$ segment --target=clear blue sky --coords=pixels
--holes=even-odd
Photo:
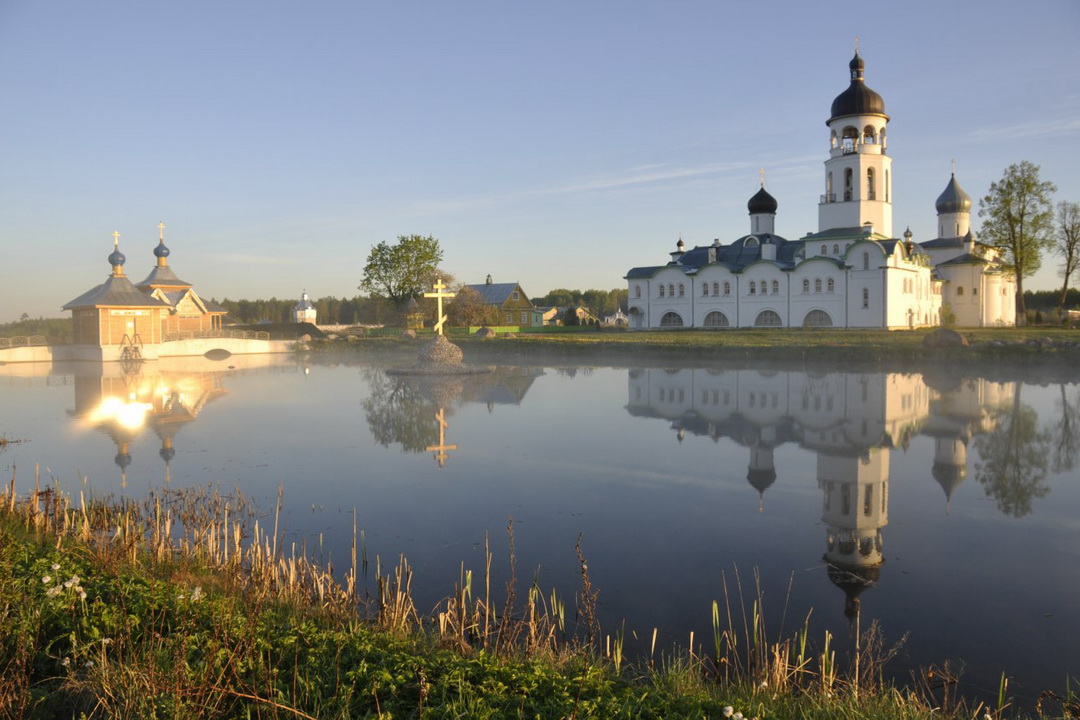
[[[62,315],[59,306],[106,278],[113,231],[119,230],[130,276],[141,280],[151,269],[159,219],[165,222],[172,267],[207,298],[352,296],[371,246],[402,234],[434,234],[445,251],[444,267],[462,282],[519,281],[530,296],[558,287],[613,289],[631,266],[663,263],[680,235],[690,245],[733,240],[749,231],[745,202],[757,190],[759,167],[766,168],[766,186],[779,202],[777,232],[791,239],[816,229],[831,100],[848,86],[847,67],[858,34],[868,85],[883,96],[890,116],[889,151],[894,159],[894,232],[910,226],[918,241],[935,237],[934,200],[947,183],[952,158],[961,184],[976,201],[1009,164],[1030,159],[1060,188],[1056,198],[1080,201],[1080,7],[1074,0],[859,3],[590,0],[373,2],[312,0],[1,0],[0,25],[0,320]],[[1049,256],[1029,288],[1054,288],[1056,261]]]

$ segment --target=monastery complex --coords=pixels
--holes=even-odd
[[[687,250],[681,238],[666,265],[630,268],[628,274],[630,328],[704,327],[829,327],[894,329],[939,326],[946,320],[965,327],[1015,326],[1016,285],[995,248],[977,242],[970,228],[971,200],[953,176],[936,202],[938,238],[917,244],[909,230],[900,239],[893,236],[892,159],[887,152],[887,115],[882,97],[865,84],[863,59],[856,53],[850,64],[850,86],[834,99],[827,124],[829,144],[824,176],[824,193],[820,195],[818,231],[792,241],[775,233],[778,201],[762,187],[748,201],[750,233],[724,245],[720,240]]]

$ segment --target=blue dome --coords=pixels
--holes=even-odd
[[[126,258],[123,253],[121,253],[117,247],[108,257],[109,264],[115,267],[116,266],[122,266],[126,263]]]
[[[154,255],[159,258],[166,258],[170,255],[170,250],[166,247],[162,240],[154,251]]]
[[[938,198],[936,202],[936,209],[938,214],[970,212],[972,204],[970,196],[961,188],[955,179],[953,174],[946,188]]]

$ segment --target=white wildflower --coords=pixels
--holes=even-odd
[[[102,642],[103,645],[109,645],[113,642],[111,638],[103,638],[101,642]]]
[[[199,601],[203,596],[203,592],[201,586],[196,586],[191,594],[191,601],[195,602]]]
[[[52,577],[48,575],[46,575],[42,577],[41,581],[46,584],[50,583],[52,581]]]
[[[47,597],[54,597],[60,594],[61,590],[60,586],[55,586],[51,588],[46,592]]]
[[[84,665],[85,668],[91,668],[95,665],[94,664],[92,660],[87,660]]]
[[[61,665],[65,667],[71,666],[70,665],[70,658],[66,657],[64,657],[61,661]]]
[[[734,710],[732,706],[726,706],[722,709],[722,713],[725,718],[729,718],[733,716]]]
[[[79,595],[80,600],[85,601],[87,597],[87,595],[85,591],[81,591],[80,590]]]
[[[60,570],[60,565],[57,563],[55,563],[51,565],[51,570],[56,571]]]
[[[733,720],[743,720],[744,715],[740,712],[736,712],[733,716]]]
[[[73,583],[69,580],[63,583],[63,587],[66,589],[70,589],[71,588]]]
[[[78,575],[77,574],[73,574],[70,579],[72,583],[77,585],[80,581],[80,579]]]

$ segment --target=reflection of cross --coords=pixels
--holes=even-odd
[[[449,426],[444,416],[444,409],[440,407],[439,412],[434,416],[439,425],[439,441],[438,445],[425,448],[426,451],[435,452],[434,457],[438,463],[440,468],[443,467],[445,462],[449,456],[446,451],[457,450],[457,444],[446,445],[445,440],[445,430]]]
[[[443,325],[447,318],[443,313],[443,309],[442,302],[444,298],[454,298],[456,293],[444,291],[448,286],[443,283],[440,277],[433,286],[435,292],[424,293],[424,297],[433,297],[437,299],[437,320],[434,326],[435,333],[443,335]]]

